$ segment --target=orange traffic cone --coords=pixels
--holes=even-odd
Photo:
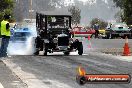
[[[124,48],[123,55],[124,56],[130,56],[131,54],[130,53],[130,49],[128,44],[128,40],[127,35],[125,39],[125,44],[123,48]]]
[[[89,48],[93,47],[91,45],[91,41],[90,43],[91,38],[89,34],[88,36],[88,44],[89,42],[88,47]]]

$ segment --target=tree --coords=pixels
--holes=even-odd
[[[75,24],[79,24],[80,22],[81,16],[80,15],[81,11],[78,7],[74,6],[70,6],[72,7],[69,7],[68,11],[72,14],[72,23]]]
[[[123,20],[123,11],[121,10],[119,11],[115,14],[116,23],[117,22],[122,22]]]
[[[28,4],[28,0],[17,0],[15,1],[14,10],[14,15],[17,22],[19,22],[23,21],[24,15],[26,15],[29,13],[28,8],[29,10],[28,6],[29,8]],[[26,13],[27,14],[25,14],[25,13]],[[26,19],[26,16],[25,17]]]
[[[14,1],[12,0],[1,0],[0,5],[0,22],[3,18],[3,15],[5,14],[9,14],[13,17],[9,20],[12,21],[14,20],[13,15],[13,11]]]
[[[128,24],[132,24],[132,1],[130,0],[113,0],[118,8],[119,6],[123,12],[121,16],[122,16],[121,19],[122,17],[122,21],[127,23]]]
[[[31,6],[33,11],[32,14],[32,18],[35,18],[36,16],[36,12],[43,11],[50,11],[55,9],[57,7],[55,6],[60,6],[61,4],[59,3],[63,0],[32,0],[32,7],[31,4],[31,0],[14,0],[15,2],[14,14],[16,19],[16,21],[20,22],[24,20],[22,19],[29,18],[30,18],[31,14],[32,13],[29,13],[30,8],[31,10]]]
[[[98,23],[101,29],[103,29],[107,27],[108,23],[98,18],[93,18],[91,22],[90,23],[90,24],[92,28],[94,24]]]
[[[116,5],[116,6],[121,8],[121,9],[125,6],[123,4],[125,0],[113,0],[113,1]]]

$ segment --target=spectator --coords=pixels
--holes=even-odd
[[[95,38],[98,38],[99,32],[99,24],[97,22],[96,25],[95,23],[93,27],[95,31]]]
[[[0,30],[2,39],[1,44],[0,53],[0,57],[6,57],[7,55],[7,49],[9,42],[10,36],[11,36],[9,22],[8,21],[10,17],[10,15],[4,15],[4,19],[1,23],[1,25]]]

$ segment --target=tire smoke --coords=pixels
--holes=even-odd
[[[31,24],[26,27],[30,28],[28,29],[31,30],[31,36],[26,37],[26,41],[14,41],[16,42],[10,41],[9,43],[7,51],[8,55],[33,55],[33,54],[35,51],[35,39],[37,35],[35,24]]]

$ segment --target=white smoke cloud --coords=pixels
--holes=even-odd
[[[108,0],[101,0],[103,1],[107,4],[108,4]]]
[[[87,4],[92,5],[97,3],[97,0],[61,0],[63,1],[65,6],[73,5],[75,2],[75,1],[79,1],[83,2],[84,6],[85,5]],[[101,0],[104,2],[107,4],[108,4],[108,0]]]
[[[27,26],[31,31],[32,29],[31,34],[31,36],[27,37],[26,41],[22,42],[24,41],[18,41],[14,42],[10,41],[9,45],[7,50],[9,55],[32,55],[34,53],[35,49],[35,39],[37,35],[36,28],[34,24],[30,25],[27,25]]]
[[[81,1],[85,4],[90,4],[91,5],[96,3],[96,0],[79,0],[77,1]]]
[[[74,5],[74,0],[65,0],[64,2],[64,6]],[[62,0],[62,1],[63,1],[64,0]]]

